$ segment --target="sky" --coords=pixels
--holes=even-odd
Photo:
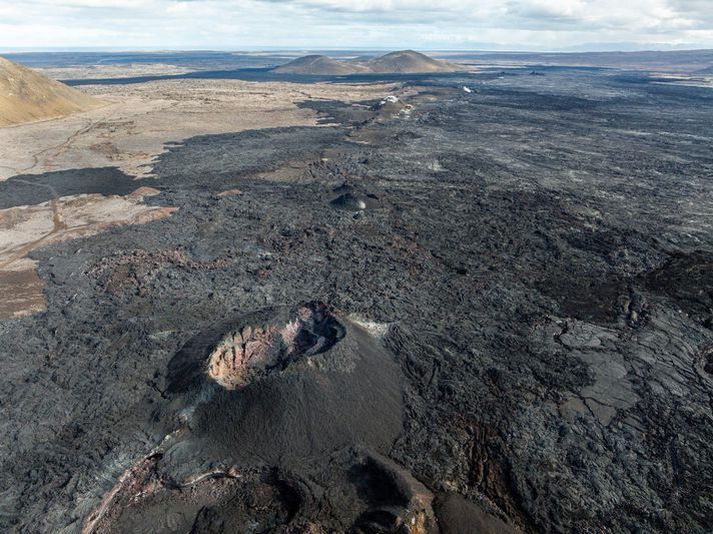
[[[265,49],[378,49],[414,48],[423,50],[490,49],[524,50],[635,49],[713,47],[713,0],[21,0],[0,0],[0,48],[69,49],[73,48],[254,50]]]

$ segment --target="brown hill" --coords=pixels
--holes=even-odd
[[[22,123],[59,117],[97,107],[102,104],[95,99],[63,84],[27,68],[0,57],[0,127]]]
[[[315,75],[344,75],[364,73],[421,73],[452,72],[463,70],[460,66],[443,61],[437,60],[423,54],[410,50],[389,53],[373,59],[363,59],[355,61],[342,61],[322,55],[312,55],[301,57],[274,69],[274,72],[288,74]]]
[[[323,55],[310,55],[298,58],[286,64],[276,68],[274,72],[289,74],[316,75],[339,75],[352,74],[358,72],[363,72],[367,69],[356,64],[337,60]]]
[[[383,56],[370,60],[367,64],[371,71],[377,73],[417,73],[440,72],[453,72],[463,70],[460,66],[450,63],[432,58],[426,55],[410,50],[389,53]]]

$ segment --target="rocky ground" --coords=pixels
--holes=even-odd
[[[59,240],[65,241],[77,236],[99,233],[108,226],[140,222],[168,214],[172,208],[148,208],[142,201],[144,194],[130,194],[142,186],[134,179],[151,173],[155,157],[167,150],[167,146],[198,135],[300,125],[317,126],[317,111],[297,105],[308,99],[338,99],[342,101],[358,101],[379,97],[399,87],[380,84],[305,84],[254,82],[234,80],[157,80],[149,83],[83,86],[82,91],[93,94],[103,103],[100,108],[51,121],[33,122],[0,129],[0,284],[4,297],[0,303],[0,320],[43,311],[46,307],[42,282],[37,276],[34,262],[26,257],[33,250]],[[56,69],[55,75],[70,76],[98,70],[107,76],[106,68],[63,68]],[[112,66],[110,73],[137,74],[133,66]],[[148,64],[139,71],[166,70],[166,65]]]
[[[0,524],[3,530],[71,532],[476,532],[709,532],[713,527],[713,331],[712,139],[713,93],[709,89],[648,83],[645,76],[593,70],[544,69],[540,76],[525,74],[438,80],[402,101],[306,100],[301,107],[318,112],[324,126],[300,126],[195,137],[159,156],[153,175],[139,182],[160,192],[143,200],[147,205],[176,208],[171,216],[140,225],[110,227],[101,235],[53,244],[30,252],[46,285],[47,312],[1,323]],[[57,184],[50,173],[22,179]]]

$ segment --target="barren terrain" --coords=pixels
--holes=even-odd
[[[298,107],[297,103],[311,99],[354,101],[377,98],[389,92],[392,87],[379,84],[372,85],[259,83],[234,80],[172,80],[133,85],[83,86],[83,90],[107,103],[103,108],[53,121],[0,129],[0,180],[19,174],[32,174],[76,168],[115,166],[130,175],[140,177],[150,173],[154,159],[165,151],[167,143],[179,143],[191,136],[290,126],[315,126],[318,118],[313,110]]]
[[[536,68],[381,80],[369,85],[341,79],[321,84],[188,79],[82,86],[112,104],[108,108],[45,124],[46,140],[34,124],[0,131],[5,181],[0,182],[0,243],[7,258],[37,269],[0,277],[0,288],[25,288],[9,302],[25,302],[24,315],[0,319],[0,531],[103,532],[453,533],[472,532],[710,532],[713,527],[713,188],[713,89],[658,81],[654,73],[590,68]],[[115,146],[111,151],[92,148],[98,141]]]
[[[136,179],[150,175],[155,158],[165,151],[167,144],[180,142],[194,135],[302,125],[317,126],[317,115],[313,110],[297,107],[298,103],[307,99],[363,100],[383,94],[391,88],[381,85],[310,85],[306,86],[274,83],[260,84],[236,81],[182,81],[153,82],[136,86],[99,86],[83,88],[105,103],[101,108],[51,121],[35,122],[0,129],[0,181],[16,175],[29,175],[77,168],[116,167]],[[53,195],[44,204],[0,209],[0,285],[4,290],[5,299],[0,308],[0,319],[44,310],[42,286],[26,256],[33,249],[55,241],[98,232],[112,224],[143,221],[169,212],[138,206],[132,197],[111,198],[92,196],[81,200],[74,197],[58,197],[52,186],[44,185]],[[79,217],[81,222],[67,222]],[[144,66],[140,72],[152,71]]]

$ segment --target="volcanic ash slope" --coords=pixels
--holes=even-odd
[[[43,120],[65,116],[70,114],[95,108],[102,104],[98,100],[32,70],[0,57],[0,127],[8,126],[33,121]]]

